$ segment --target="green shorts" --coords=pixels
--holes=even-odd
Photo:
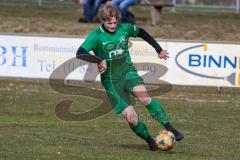
[[[102,85],[104,86],[108,97],[114,110],[117,114],[121,113],[124,109],[130,105],[131,105],[131,101],[130,94],[134,95],[133,94],[133,88],[138,85],[144,84],[143,78],[139,76],[136,71],[130,71],[125,74],[125,76],[123,76],[117,79],[110,79],[110,78],[102,80]]]

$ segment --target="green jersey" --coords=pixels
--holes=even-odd
[[[130,70],[135,70],[135,69],[132,63],[130,55],[129,56],[128,43],[129,37],[137,37],[139,34],[139,28],[134,25],[125,23],[123,24],[119,24],[117,27],[115,32],[111,33],[112,32],[108,32],[102,27],[104,26],[99,26],[99,27],[90,32],[83,44],[80,46],[84,49],[89,52],[89,51],[93,51],[94,54],[102,59],[105,59],[107,62],[107,69],[102,75],[102,77],[106,78],[110,78],[117,79]]]

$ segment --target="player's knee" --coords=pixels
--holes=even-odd
[[[127,116],[127,120],[130,125],[135,126],[137,125],[138,121],[138,117],[136,113],[135,111],[135,113],[131,113]]]

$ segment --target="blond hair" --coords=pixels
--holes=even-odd
[[[114,17],[118,20],[120,19],[120,13],[117,7],[111,4],[112,3],[108,3],[104,5],[100,12],[100,17],[102,22],[103,21],[110,20]]]

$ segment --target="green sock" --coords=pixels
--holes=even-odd
[[[139,136],[141,138],[145,140],[150,136],[149,132],[148,131],[145,124],[143,122],[139,121],[136,126],[131,126],[131,128],[135,134]]]
[[[151,116],[163,125],[169,122],[169,119],[166,113],[161,105],[157,100],[153,99],[152,99],[150,103],[151,104],[149,104],[146,106]]]

